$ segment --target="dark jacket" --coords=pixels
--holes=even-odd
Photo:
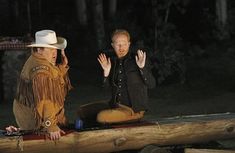
[[[129,100],[131,101],[131,106],[132,108],[135,112],[147,110],[148,93],[147,92],[148,88],[154,88],[155,86],[155,80],[151,72],[150,64],[147,58],[146,59],[145,67],[141,69],[140,69],[136,63],[134,54],[128,53],[125,58],[124,63],[123,61],[123,66],[126,84],[127,92],[129,96]],[[117,72],[116,66],[117,68],[118,59],[117,58],[113,58],[112,60],[111,58],[111,65],[112,63],[111,71],[108,77],[104,79],[104,86],[111,86],[112,90],[112,98],[110,102],[111,107],[115,107],[117,103],[116,99],[118,87],[115,79],[115,75]]]

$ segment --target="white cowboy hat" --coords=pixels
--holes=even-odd
[[[36,39],[35,43],[34,43],[30,45],[27,46],[30,47],[43,47],[50,48],[61,49],[65,49],[67,45],[67,42],[65,38],[61,37],[56,37],[56,33],[54,31],[50,30],[42,30],[35,33],[35,41]]]

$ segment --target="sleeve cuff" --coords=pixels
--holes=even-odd
[[[55,132],[60,130],[60,128],[56,125],[51,125],[51,126],[47,128],[47,132],[49,133],[50,132]]]
[[[145,66],[144,68],[139,68],[140,72],[141,75],[145,82],[146,80],[147,82],[146,71]]]
[[[60,130],[60,129],[57,125],[54,120],[48,119],[44,121],[43,124],[44,130],[45,128],[47,132],[54,132]]]

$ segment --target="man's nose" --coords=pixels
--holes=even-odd
[[[119,47],[120,49],[123,48],[123,45],[120,44]]]

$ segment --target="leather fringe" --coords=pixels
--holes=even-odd
[[[63,105],[64,103],[65,97],[68,92],[72,87],[69,79],[67,75],[63,77],[65,78],[63,82],[59,77],[55,78],[51,78],[46,74],[41,73],[35,76],[32,81],[27,80],[20,78],[18,87],[16,95],[16,100],[26,106],[33,107],[35,107],[40,101],[45,100],[49,100],[53,102],[60,104],[58,105]]]

